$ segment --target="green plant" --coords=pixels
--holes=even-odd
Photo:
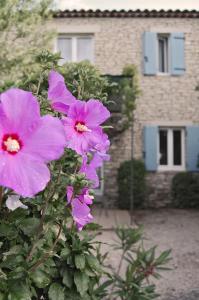
[[[87,100],[92,98],[99,99],[103,102],[107,102],[108,95],[107,92],[110,84],[106,78],[102,76],[98,69],[88,61],[84,61],[77,63],[67,63],[58,69],[62,75],[63,75],[67,83],[68,87],[77,98]]]
[[[0,189],[0,299],[19,300],[39,299],[60,300],[64,299],[93,300],[100,299],[106,295],[106,286],[102,286],[100,282],[101,277],[106,275],[103,266],[103,258],[94,240],[95,234],[87,230],[78,233],[71,214],[71,209],[66,199],[66,187],[71,185],[74,189],[74,193],[91,186],[84,174],[78,172],[83,159],[71,149],[66,148],[62,157],[57,161],[49,162],[48,166],[51,174],[51,180],[44,190],[37,194],[32,198],[21,198],[22,203],[28,209],[18,208],[12,211],[6,205],[6,201],[13,191],[4,187]],[[56,67],[59,56],[44,51],[36,58],[39,65],[38,72],[29,76],[18,82],[20,88],[30,89],[39,100],[42,113],[60,117],[60,113],[53,111],[47,98],[47,81],[49,69]],[[90,93],[93,98],[100,96],[97,84],[101,78],[93,66],[87,69],[83,63],[77,72],[86,73],[93,78],[90,83],[91,87],[89,92],[89,86],[84,90],[83,80],[69,87],[73,90],[80,91],[82,99]],[[72,76],[70,68],[70,76],[79,77],[75,72]],[[97,82],[95,88],[93,82]]]
[[[130,207],[130,193],[132,181],[131,180],[131,164],[133,164],[134,175],[133,182],[134,203],[134,207],[138,208],[143,206],[145,200],[146,190],[146,179],[145,181],[146,172],[144,164],[141,160],[135,160],[135,159],[132,161],[126,161],[121,164],[119,169],[118,172],[117,183],[118,181],[118,190],[119,194],[118,199],[118,207],[122,209],[129,209]]]
[[[130,228],[120,227],[116,229],[117,243],[113,246],[115,252],[120,251],[121,255],[118,266],[113,273],[112,277],[113,281],[111,292],[111,299],[126,300],[151,300],[159,297],[155,290],[155,285],[149,282],[152,277],[158,279],[161,277],[160,274],[163,270],[170,270],[164,266],[171,260],[170,255],[171,251],[167,250],[163,252],[158,256],[156,256],[156,247],[154,247],[147,249],[144,247],[143,240],[143,227],[135,228]]]
[[[117,112],[117,114],[113,115],[109,123],[113,128],[109,133],[110,136],[113,137],[123,132],[127,129],[133,125],[134,111],[136,107],[136,102],[141,92],[139,87],[137,67],[134,65],[126,65],[123,70],[122,75],[118,76],[113,76],[109,75],[108,78],[110,84],[107,91],[109,100],[110,100],[108,108],[113,112]]]
[[[142,239],[142,233],[140,229],[117,229],[116,233],[120,242],[116,247],[122,254],[119,270],[124,260],[128,263],[128,270],[124,279],[106,267],[106,253],[102,255],[97,237],[99,226],[92,224],[85,226],[83,231],[77,232],[75,217],[71,213],[71,202],[66,200],[66,187],[73,187],[71,201],[74,201],[74,196],[79,197],[79,201],[84,201],[79,192],[90,187],[91,183],[84,174],[78,172],[83,159],[71,149],[66,148],[64,154],[59,160],[48,162],[48,167],[51,174],[51,180],[45,189],[34,195],[34,199],[21,197],[20,207],[13,210],[7,205],[7,200],[13,195],[13,191],[5,187],[0,187],[0,300],[56,300],[94,300],[109,299],[113,296],[117,296],[121,299],[134,300],[153,299],[155,287],[144,281],[149,278],[148,273],[149,267],[153,266],[153,272],[154,277],[159,266],[167,262],[168,255],[163,253],[159,260],[155,258],[155,250],[145,250],[141,247]],[[39,101],[42,113],[60,117],[60,113],[54,111],[47,100],[47,80],[49,69],[57,67],[58,56],[45,51],[37,57],[40,68],[40,73],[33,74],[29,77],[19,82],[19,86],[27,89],[30,88]],[[69,80],[71,90],[76,94],[87,100],[86,96],[91,92],[92,97],[99,97],[103,92],[98,90],[98,84],[101,80],[98,71],[94,72],[94,67],[85,67],[83,63],[77,72],[84,73],[82,69],[86,68],[87,79],[91,86],[84,87],[83,80],[78,81],[79,75],[74,73],[76,80],[74,87]],[[20,181],[20,188],[27,184],[28,190],[31,186],[28,180]],[[27,129],[36,130],[41,123],[32,123],[33,127]],[[35,151],[44,143],[39,140]],[[10,141],[7,136],[5,147],[9,146]],[[137,258],[130,258],[131,252],[136,254]],[[92,199],[91,195],[85,194],[87,198]],[[72,81],[71,68],[69,74]],[[11,139],[17,139],[16,134]],[[93,78],[89,82],[89,76]],[[2,114],[1,124],[2,120],[5,114]],[[7,147],[7,151],[13,151]],[[75,71],[77,66],[73,65]],[[7,121],[6,125],[11,125]]]
[[[35,53],[47,47],[48,47],[49,41],[52,39],[53,33],[48,30],[49,26],[44,26],[44,24],[49,18],[51,14],[50,12],[50,8],[53,1],[49,0],[0,0],[0,50],[0,86],[5,84],[10,85],[14,82],[19,81],[22,76],[31,72],[37,67],[37,63],[33,59]]]
[[[199,174],[195,173],[185,172],[181,173],[179,173],[174,176],[172,182],[171,192],[172,196],[172,205],[177,208],[198,208],[199,206]]]

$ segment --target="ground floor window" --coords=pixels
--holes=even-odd
[[[167,128],[161,127],[160,129],[159,127],[158,142],[158,162],[159,170],[184,170],[185,168],[185,132],[184,128]]]
[[[99,179],[99,187],[95,189],[95,194],[101,196],[103,195],[104,191],[104,166],[100,167],[97,171],[97,172]]]

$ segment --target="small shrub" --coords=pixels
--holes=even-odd
[[[135,160],[131,161],[126,161],[121,164],[118,173],[118,186],[119,192],[118,203],[118,207],[121,209],[130,209],[131,188],[132,183],[133,185],[134,207],[138,208],[143,206],[143,203],[145,199],[146,189],[146,182],[145,178],[146,172],[144,164],[141,160]],[[133,164],[133,179],[132,181],[131,174],[131,164]]]
[[[182,172],[184,173],[179,173],[174,176],[172,183],[172,203],[175,208],[199,208],[199,174],[186,172]]]
[[[160,279],[162,270],[171,270],[165,267],[171,259],[171,250],[163,251],[158,257],[156,253],[156,246],[146,249],[144,243],[143,228],[141,227],[136,228],[124,227],[120,227],[115,230],[117,241],[113,247],[115,255],[120,250],[121,255],[116,268],[113,268],[112,280],[111,295],[107,300],[150,300],[158,298],[159,300],[159,296],[156,292],[156,288],[154,279]]]

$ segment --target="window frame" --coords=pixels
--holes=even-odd
[[[59,37],[67,39],[71,39],[72,46],[71,44],[72,51],[71,56],[71,61],[67,61],[70,62],[79,62],[77,58],[77,43],[78,39],[83,38],[87,39],[91,39],[91,58],[89,61],[92,63],[94,63],[94,35],[92,34],[71,34],[59,33],[56,39],[55,52],[59,52],[58,45],[58,41]],[[63,62],[63,64],[65,63],[67,62]]]
[[[160,171],[185,171],[186,167],[185,162],[185,128],[183,127],[166,127],[162,126],[158,128],[157,147],[157,166],[158,166],[157,170]],[[182,162],[181,165],[174,165],[173,160],[174,160],[173,145],[173,132],[176,130],[180,130],[181,132],[181,158]],[[160,165],[160,143],[159,132],[162,130],[167,130],[167,146],[168,160],[168,164],[166,165]]]
[[[157,33],[157,64],[157,75],[170,75],[171,73],[171,48],[170,44],[171,44],[170,40],[171,34],[169,33]],[[167,38],[167,59],[164,58],[164,60],[167,60],[167,71],[163,72],[160,71],[159,64],[160,53],[159,48],[159,40],[160,38],[164,39]]]

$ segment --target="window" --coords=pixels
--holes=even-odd
[[[181,170],[185,169],[185,138],[184,129],[182,128],[160,128],[159,130],[158,143],[158,150],[159,156],[158,158],[159,170]]]
[[[169,51],[168,50],[169,40],[169,36],[163,35],[158,35],[158,71],[161,73],[168,73],[169,71],[169,59],[168,55]]]
[[[186,69],[185,64],[185,36],[183,32],[162,33],[152,32],[144,32],[143,39],[143,71],[144,75],[148,75],[169,74],[176,76],[180,76],[184,74]]]
[[[99,177],[99,187],[95,189],[95,195],[102,196],[104,191],[104,166],[101,167],[97,169],[97,173]]]
[[[57,40],[57,47],[56,51],[61,53],[62,60],[61,58],[60,64],[62,65],[67,62],[78,62],[84,60],[88,60],[92,62],[93,60],[93,37],[91,36],[84,35],[72,36],[60,35]]]

